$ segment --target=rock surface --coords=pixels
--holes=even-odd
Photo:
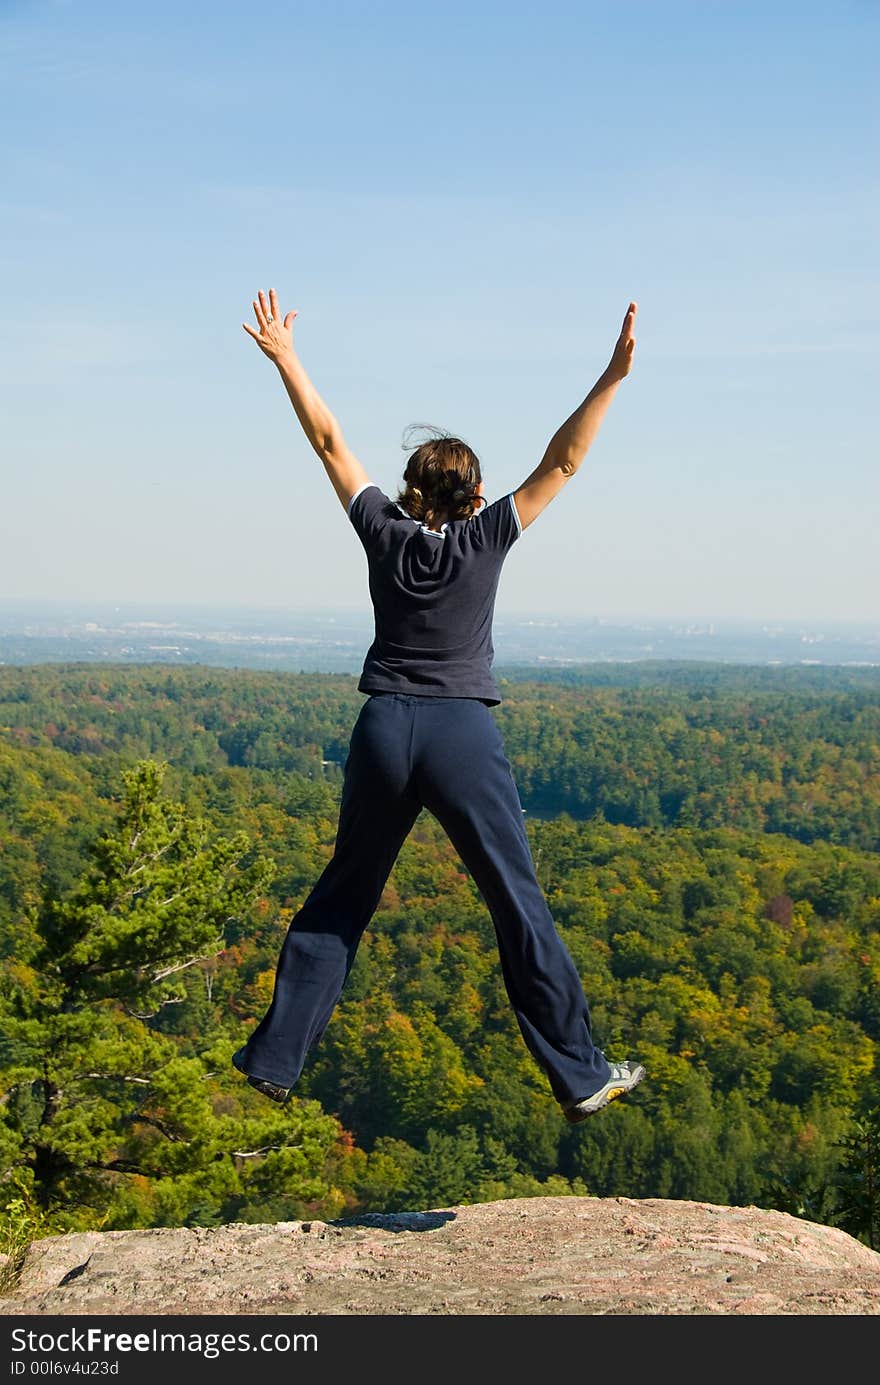
[[[41,1240],[29,1247],[20,1283],[11,1297],[0,1300],[1,1314],[520,1314],[747,1314],[880,1314],[880,1255],[839,1230],[774,1211],[657,1199],[538,1197],[414,1213],[370,1214],[355,1219],[181,1229],[80,1233]]]

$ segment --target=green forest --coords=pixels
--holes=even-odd
[[[230,1067],[230,1057],[266,1010],[284,931],[332,855],[347,741],[363,700],[353,676],[77,663],[0,668],[0,1091],[0,1214],[7,1250],[50,1232],[337,1217],[544,1194],[679,1198],[775,1208],[841,1227],[880,1246],[880,679],[877,669],[727,667],[716,664],[607,665],[504,677],[496,716],[517,781],[539,880],[590,1001],[596,1040],[611,1058],[637,1057],[648,1076],[635,1093],[581,1126],[568,1127],[521,1038],[503,988],[490,913],[438,823],[424,810],[397,860],[338,1007],[287,1108],[268,1103]]]

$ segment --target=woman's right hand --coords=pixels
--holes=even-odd
[[[245,331],[256,340],[261,349],[269,358],[277,363],[283,357],[293,353],[292,325],[297,314],[296,310],[288,312],[282,321],[275,288],[270,288],[268,299],[261,289],[257,299],[253,300],[254,311],[260,330],[256,331],[246,323],[241,324]]]
[[[638,306],[635,302],[630,302],[623,323],[620,335],[615,346],[608,371],[615,379],[623,379],[631,369],[635,343],[633,328]]]

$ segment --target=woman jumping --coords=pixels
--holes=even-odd
[[[645,1076],[642,1064],[611,1061],[593,1044],[589,1009],[579,977],[538,884],[513,772],[491,709],[502,701],[493,674],[492,620],[501,567],[512,545],[576,473],[633,358],[636,303],[630,303],[610,363],[584,401],[553,436],[539,465],[516,490],[486,505],[479,460],[465,441],[441,434],[411,451],[396,499],[385,495],[348,448],[336,420],[314,389],[293,347],[293,311],[282,318],[274,288],[253,302],[258,328],[241,324],[279,371],[295,412],[366,552],[376,631],[357,688],[368,695],[354,725],[346,761],[334,855],[291,923],[279,958],[271,1006],[245,1045],[233,1055],[233,1064],[263,1094],[280,1103],[289,1100],[310,1051],[328,1024],[399,851],[423,807],[436,817],[471,875],[494,922],[504,982],[526,1045],[544,1072],[568,1122],[578,1123],[630,1090]]]

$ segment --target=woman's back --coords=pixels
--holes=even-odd
[[[498,582],[505,557],[522,530],[512,494],[506,495],[467,519],[449,521],[436,531],[412,518],[374,483],[365,483],[352,497],[347,512],[367,554],[370,592],[375,615],[375,639],[367,653],[358,689],[365,692],[403,692],[454,697],[474,697],[494,706],[502,700],[490,667],[493,659],[492,624]]]

